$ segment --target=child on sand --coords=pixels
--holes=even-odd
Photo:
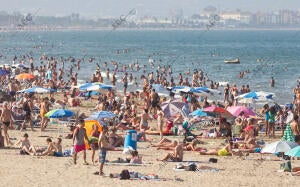
[[[84,139],[86,139],[87,142],[88,140],[88,138],[86,133],[86,129],[84,127],[84,120],[82,119],[79,120],[79,125],[77,127],[74,131],[73,138],[74,153],[73,158],[74,164],[76,164],[77,158],[77,154],[82,151],[83,151],[83,158],[84,162],[83,163],[84,165],[88,165],[88,163],[86,161],[86,151]]]
[[[18,146],[19,144],[20,149],[21,147],[20,154],[25,154],[29,155],[34,153],[35,151],[34,147],[31,145],[29,139],[28,139],[29,137],[27,133],[26,132],[23,136],[23,139],[21,139],[14,145]]]
[[[98,144],[99,146],[99,175],[102,176],[104,175],[103,170],[104,163],[106,158],[107,149],[110,147],[109,142],[108,132],[108,128],[107,126],[103,126],[102,132],[99,136]]]

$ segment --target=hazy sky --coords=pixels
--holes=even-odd
[[[253,12],[260,10],[263,11],[285,9],[291,9],[296,10],[300,9],[300,0],[0,0],[0,10],[9,11],[7,12],[19,11],[22,13],[34,13],[39,9],[36,15],[52,15],[57,16],[68,15],[74,12],[86,17],[108,17],[110,16],[115,17],[128,12],[134,8],[138,11],[138,16],[151,15],[161,17],[169,16],[172,11],[182,9],[185,16],[189,16],[194,13],[200,12],[205,6],[212,5],[221,10],[234,10],[238,8],[244,10],[249,10]]]

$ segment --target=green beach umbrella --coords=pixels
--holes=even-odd
[[[285,155],[287,155],[293,157],[300,157],[300,146],[298,146],[294,148],[289,150],[286,152],[285,151]]]
[[[292,130],[290,126],[290,124],[287,124],[286,128],[284,132],[284,134],[282,138],[283,141],[287,141],[294,142],[295,141],[294,136]]]

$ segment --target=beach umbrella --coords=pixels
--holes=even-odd
[[[284,134],[282,138],[283,141],[287,141],[294,142],[295,140],[294,135],[289,123],[288,123],[284,132]]]
[[[61,118],[74,116],[76,114],[73,111],[65,109],[56,109],[52,110],[45,114],[46,117],[51,118]]]
[[[209,116],[205,111],[204,113],[202,109],[198,109],[189,114],[189,116],[193,116],[202,117]]]
[[[14,78],[19,79],[31,79],[35,78],[35,76],[31,74],[27,73],[23,73],[18,75]]]
[[[186,93],[191,92],[192,88],[193,87],[183,86],[176,86],[172,87],[171,91],[175,93],[185,92]]]
[[[300,157],[300,146],[298,146],[294,147],[294,148],[289,150],[285,152],[285,156],[286,155],[293,157]]]
[[[262,148],[261,153],[271,153],[286,152],[295,147],[299,145],[294,142],[284,141],[275,141],[277,142],[273,142],[269,144],[266,144],[264,148]]]
[[[10,72],[4,69],[0,69],[0,77],[3,76],[5,76],[9,74]]]
[[[18,91],[18,93],[37,93],[41,94],[39,93],[44,93],[57,92],[57,90],[52,89],[48,88],[38,87],[33,87],[31,88],[30,88]]]
[[[79,86],[79,88],[80,91],[86,91],[87,88],[93,85],[95,85],[95,83],[86,83]]]
[[[234,116],[225,109],[225,108],[214,106],[209,106],[211,107],[207,107],[203,109],[204,112],[216,115],[220,117],[222,117],[229,118]]]
[[[241,102],[246,103],[261,102],[265,103],[272,102],[274,97],[275,97],[275,94],[273,93],[261,91],[256,91],[258,92],[253,91],[253,92],[246,93],[235,97],[235,99],[242,100],[244,100]]]
[[[101,111],[99,112],[95,112],[89,117],[85,119],[88,120],[97,120],[107,118],[112,118],[117,117],[117,115],[110,111]]]
[[[243,116],[245,117],[254,116],[256,115],[254,111],[253,112],[250,108],[243,106],[230,106],[232,107],[228,107],[227,110],[228,111],[234,116],[236,117],[239,116],[239,115],[242,111],[244,113]]]
[[[159,84],[152,84],[152,88],[156,90],[154,91],[157,92],[167,91],[167,90],[163,85]]]
[[[165,116],[168,117],[173,117],[178,114],[182,114],[182,109],[185,104],[181,99],[171,99],[169,100],[164,102],[160,105],[163,111]]]
[[[88,86],[86,89],[86,91],[90,91],[103,90],[108,90],[113,88],[114,87],[110,85],[100,84],[93,84],[95,85]]]

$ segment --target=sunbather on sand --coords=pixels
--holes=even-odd
[[[166,161],[170,160],[174,162],[181,162],[183,159],[183,149],[182,145],[178,144],[178,142],[177,141],[173,142],[177,145],[174,147],[174,151],[173,153],[169,153],[162,159],[156,159],[159,161]]]
[[[27,133],[26,132],[23,136],[23,139],[19,140],[15,145],[19,146],[21,149],[20,153],[23,154],[33,155],[36,151],[34,147],[30,144],[30,142],[28,138],[29,137]]]
[[[109,142],[112,148],[123,146],[124,142],[124,138],[121,136],[117,134],[116,135],[117,128],[111,128],[111,133],[109,135]]]
[[[175,140],[176,141],[171,141],[165,138],[164,138],[157,144],[153,144],[150,146],[155,147],[159,147],[156,149],[173,150],[174,148],[179,143]],[[191,142],[187,142],[189,143],[182,144],[183,148],[183,150],[190,151],[200,151],[204,149],[199,147],[197,149],[196,145],[202,143],[197,139],[195,139]]]
[[[162,139],[157,143],[155,144],[151,144],[152,147],[157,147],[170,145],[171,142],[173,146],[173,141],[170,140],[166,138],[164,138]]]
[[[209,155],[224,156],[231,156],[233,155],[232,148],[233,144],[231,143],[229,144],[228,144],[224,147],[220,149],[216,148],[218,149],[205,150],[207,151],[204,150],[200,152],[200,155]]]

